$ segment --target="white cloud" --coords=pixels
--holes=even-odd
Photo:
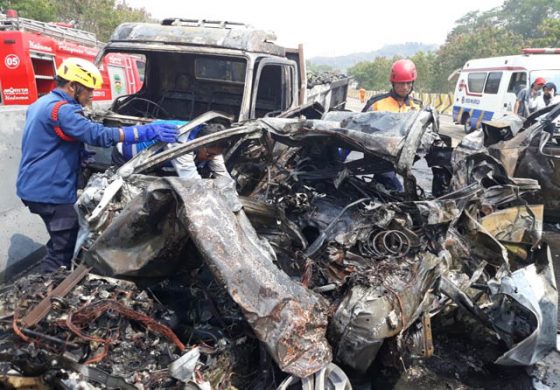
[[[294,47],[299,43],[304,43],[307,57],[318,56],[336,56],[356,52],[377,50],[386,44],[417,42],[441,44],[454,25],[455,21],[466,13],[478,9],[487,10],[502,4],[504,0],[471,0],[467,1],[443,0],[358,1],[354,0],[323,1],[309,0],[256,1],[242,0],[197,1],[181,2],[170,0],[126,0],[127,5],[135,7],[143,7],[155,17],[159,19],[178,16],[193,19],[225,20],[248,23],[256,27],[276,32],[279,44]]]

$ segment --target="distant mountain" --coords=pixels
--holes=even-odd
[[[409,42],[402,44],[385,45],[381,49],[369,52],[354,53],[342,56],[332,57],[313,57],[308,60],[314,65],[326,65],[339,70],[343,71],[356,64],[363,61],[371,61],[376,57],[380,56],[391,57],[398,55],[404,57],[412,56],[419,51],[435,51],[439,46],[435,44],[428,44],[416,42]]]

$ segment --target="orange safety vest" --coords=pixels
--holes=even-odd
[[[391,92],[373,97],[367,103],[364,111],[378,111],[393,112],[397,113],[402,112],[407,112],[411,110],[415,110],[419,108],[414,101],[410,96],[405,99],[402,103],[394,97],[392,93]]]

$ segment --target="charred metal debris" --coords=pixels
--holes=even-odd
[[[172,387],[184,382],[195,388],[288,388],[296,383],[305,388],[323,383],[352,388],[343,370],[366,372],[378,357],[383,343],[391,341],[402,364],[415,358],[429,358],[434,352],[432,320],[458,312],[480,324],[504,348],[495,364],[532,366],[555,348],[558,300],[549,247],[542,239],[543,218],[555,205],[535,178],[535,163],[544,170],[556,146],[553,122],[560,111],[559,107],[541,118],[516,128],[512,123],[492,124],[467,136],[455,151],[447,138],[438,134],[438,115],[430,109],[402,114],[331,112],[320,118],[266,118],[246,122],[161,152],[158,144],[144,151],[120,168],[92,176],[77,204],[82,222],[77,261],[90,267],[97,276],[88,275],[66,297],[52,297],[49,314],[33,328],[19,320],[67,275],[61,271],[49,277],[29,276],[2,291],[2,348],[4,367],[47,380],[81,380],[106,387],[135,386],[145,388]],[[161,173],[164,162],[223,138],[231,141],[225,157],[234,180],[214,179],[187,181]],[[397,172],[404,184],[403,193],[388,189],[376,179],[386,172]],[[187,132],[199,122],[211,120],[219,114],[210,113],[182,129]]]

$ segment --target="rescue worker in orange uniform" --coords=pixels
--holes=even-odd
[[[414,82],[417,77],[416,67],[413,61],[406,59],[402,59],[394,62],[392,66],[389,80],[392,84],[392,89],[387,93],[374,96],[368,100],[368,101],[361,112],[372,111],[382,111],[400,113],[418,109],[420,103],[415,102],[410,95],[413,90]],[[402,184],[397,177],[395,171],[391,171],[375,175],[375,180],[390,189],[402,192],[403,188]]]
[[[365,98],[366,90],[364,88],[360,88],[359,91],[359,95],[360,103],[364,103],[365,102]]]
[[[390,81],[392,84],[392,89],[387,93],[374,96],[368,100],[368,101],[361,112],[372,111],[405,112],[418,109],[418,105],[410,95],[413,90],[414,82],[417,77],[416,65],[410,59],[402,59],[394,62],[391,68]]]

